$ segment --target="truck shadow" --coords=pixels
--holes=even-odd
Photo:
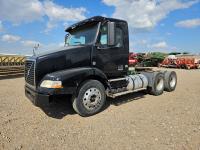
[[[53,100],[55,101],[48,106],[44,107],[41,108],[47,116],[57,119],[61,119],[67,115],[73,115],[77,113],[73,110],[73,109],[70,98],[72,97],[68,96],[66,97],[60,97]]]
[[[138,100],[145,97],[146,93],[144,92],[139,92],[135,93],[131,93],[126,95],[120,96],[116,98],[107,98],[107,104],[105,105],[109,105],[106,107],[109,107],[111,105],[119,106],[123,104],[128,103],[133,101]]]
[[[56,99],[55,100],[51,105],[47,107],[43,107],[42,109],[47,116],[57,119],[61,119],[66,116],[69,115],[73,115],[77,113],[73,110],[73,109],[70,98],[72,97],[60,97]],[[119,106],[136,100],[140,100],[140,99],[145,97],[146,93],[142,92],[136,92],[138,93],[133,93],[118,97],[114,99],[112,98],[107,98],[107,100],[106,104],[100,113],[105,110],[112,105],[117,106]]]

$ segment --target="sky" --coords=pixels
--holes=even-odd
[[[135,52],[148,52],[153,51],[170,52],[179,51],[181,52],[200,53],[200,0],[16,0],[0,0],[0,53],[12,54],[31,55],[34,46],[39,43],[40,45],[36,52],[56,49],[64,45],[65,28],[77,22],[90,17],[98,15],[108,17],[112,17],[127,20],[129,27],[130,47],[130,51]]]

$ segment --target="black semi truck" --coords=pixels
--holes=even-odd
[[[69,27],[65,30],[67,33],[65,39],[65,46],[58,50],[32,56],[28,58],[25,63],[25,95],[37,106],[42,107],[51,103],[55,96],[62,95],[62,96],[71,95],[71,99],[74,110],[81,116],[90,116],[100,112],[106,101],[106,97],[110,97],[115,98],[115,97],[139,91],[144,91],[157,96],[162,94],[164,90],[170,92],[175,90],[177,82],[177,77],[175,71],[141,71],[133,72],[129,71],[128,61],[129,53],[129,44],[128,25],[126,21],[112,18],[107,18],[99,16],[96,16],[77,23]]]

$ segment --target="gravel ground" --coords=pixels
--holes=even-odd
[[[157,97],[140,93],[131,94],[114,99],[109,99],[105,109],[100,113],[94,116],[85,118],[81,117],[74,112],[68,99],[58,102],[43,110],[34,106],[24,95],[24,79],[22,78],[0,80],[0,149],[33,149],[37,150],[42,149],[100,149],[147,149],[149,150],[154,149],[166,150],[171,149],[184,150],[200,150],[200,70],[176,70],[178,75],[178,83],[176,91],[170,93],[166,92],[162,95]]]

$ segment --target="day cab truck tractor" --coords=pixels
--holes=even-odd
[[[117,19],[101,17],[102,16],[96,16],[77,23],[69,27],[65,30],[67,33],[65,37],[65,46],[58,50],[34,55],[28,58],[25,63],[25,94],[32,102],[35,105],[42,108],[52,102],[53,97],[61,95],[64,96],[71,95],[71,99],[74,110],[81,116],[91,116],[101,111],[106,101],[106,97],[110,97],[115,98],[115,97],[139,91],[144,91],[157,96],[162,94],[164,90],[171,92],[175,90],[177,82],[177,77],[175,71],[141,71],[135,72],[129,70],[128,62],[129,56],[129,44],[128,25],[126,21]]]

